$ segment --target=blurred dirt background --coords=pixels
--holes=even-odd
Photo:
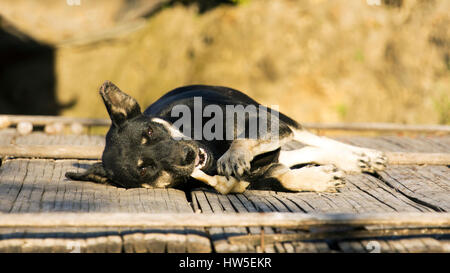
[[[156,0],[0,0],[0,113],[33,114],[57,114],[86,117],[108,117],[97,91],[103,81],[110,80],[137,99],[143,108],[171,89],[188,84],[222,85],[241,90],[266,105],[278,105],[281,111],[305,122],[381,122],[450,124],[450,0],[236,0],[232,1]]]

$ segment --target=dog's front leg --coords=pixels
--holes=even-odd
[[[243,193],[250,183],[245,181],[238,180],[233,177],[226,178],[226,177],[218,175],[211,176],[205,173],[199,169],[195,169],[191,175],[191,177],[203,182],[212,187],[216,190],[222,194],[235,193]]]
[[[253,159],[257,155],[276,150],[291,139],[288,136],[281,139],[271,139],[267,140],[255,139],[237,139],[233,141],[229,149],[221,156],[217,162],[217,170],[220,175],[223,175],[228,178],[232,176],[239,178],[245,173],[249,172],[251,167],[250,163]]]

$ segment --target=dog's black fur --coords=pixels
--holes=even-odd
[[[225,114],[225,105],[255,105],[257,108],[260,104],[241,92],[227,87],[196,85],[181,87],[170,91],[151,105],[142,113],[139,105],[133,98],[122,92],[112,82],[106,81],[99,90],[112,121],[111,126],[106,136],[106,143],[101,162],[93,165],[85,173],[66,173],[67,177],[76,180],[92,181],[102,183],[108,183],[127,188],[140,187],[144,185],[151,187],[178,187],[187,181],[194,168],[199,156],[199,147],[207,154],[202,171],[210,175],[234,176],[251,182],[250,188],[262,188],[283,189],[278,182],[271,179],[265,179],[270,169],[277,166],[279,147],[275,147],[273,151],[266,152],[253,158],[251,162],[243,162],[239,160],[227,163],[233,165],[228,168],[217,168],[217,161],[229,148],[233,141],[223,140],[175,140],[165,125],[151,119],[158,118],[172,124],[180,117],[171,117],[171,109],[177,105],[187,105],[194,114],[194,97],[202,97],[202,113],[205,106],[213,104],[220,106]],[[279,137],[282,138],[286,135],[291,134],[291,128],[302,128],[299,124],[285,115],[277,112],[279,119]],[[251,166],[242,173],[236,170],[244,165]],[[271,115],[268,119],[272,123],[275,116]],[[203,118],[203,124],[210,119]],[[194,136],[194,125],[191,130]],[[226,130],[223,128],[224,135]]]
[[[246,189],[264,189],[297,191],[334,192],[345,184],[344,173],[374,172],[385,169],[387,158],[381,151],[353,146],[307,132],[295,121],[283,114],[262,106],[252,99],[239,91],[224,87],[200,85],[181,87],[169,92],[154,103],[142,113],[138,102],[122,91],[108,80],[99,89],[112,123],[106,137],[106,144],[102,157],[102,162],[94,164],[84,173],[66,173],[67,177],[76,180],[91,181],[111,184],[127,188],[139,187],[154,188],[180,187],[191,184],[186,182],[194,178],[224,194],[231,192],[242,192]],[[297,141],[307,146],[289,151],[280,149],[290,141]],[[175,106],[180,106],[190,114],[190,121],[183,118],[173,114],[181,109]],[[205,135],[203,129],[206,125],[212,126],[215,130],[213,138]],[[206,115],[213,114],[222,116],[214,116],[214,127],[210,124],[211,118]],[[226,111],[230,107],[234,107],[233,114]],[[299,165],[308,165],[303,168],[294,168]],[[207,114],[206,107],[212,112]],[[177,128],[181,125],[188,128]]]

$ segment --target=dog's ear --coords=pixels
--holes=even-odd
[[[141,114],[141,110],[139,105],[135,99],[121,91],[116,85],[109,81],[105,81],[101,86],[99,91],[102,97],[112,122],[116,127],[120,127],[126,120],[133,118]]]
[[[109,181],[107,177],[106,171],[105,171],[101,162],[92,165],[89,169],[82,173],[66,172],[65,176],[70,179],[75,180],[86,181],[90,181],[99,183],[104,184],[109,183]]]

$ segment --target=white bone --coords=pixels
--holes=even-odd
[[[207,184],[211,186],[215,189],[222,194],[235,193],[240,193],[244,192],[250,183],[246,181],[237,180],[233,176],[228,179],[224,176],[214,175],[216,176],[211,176],[205,173],[201,169],[196,168],[190,176],[194,178]]]

